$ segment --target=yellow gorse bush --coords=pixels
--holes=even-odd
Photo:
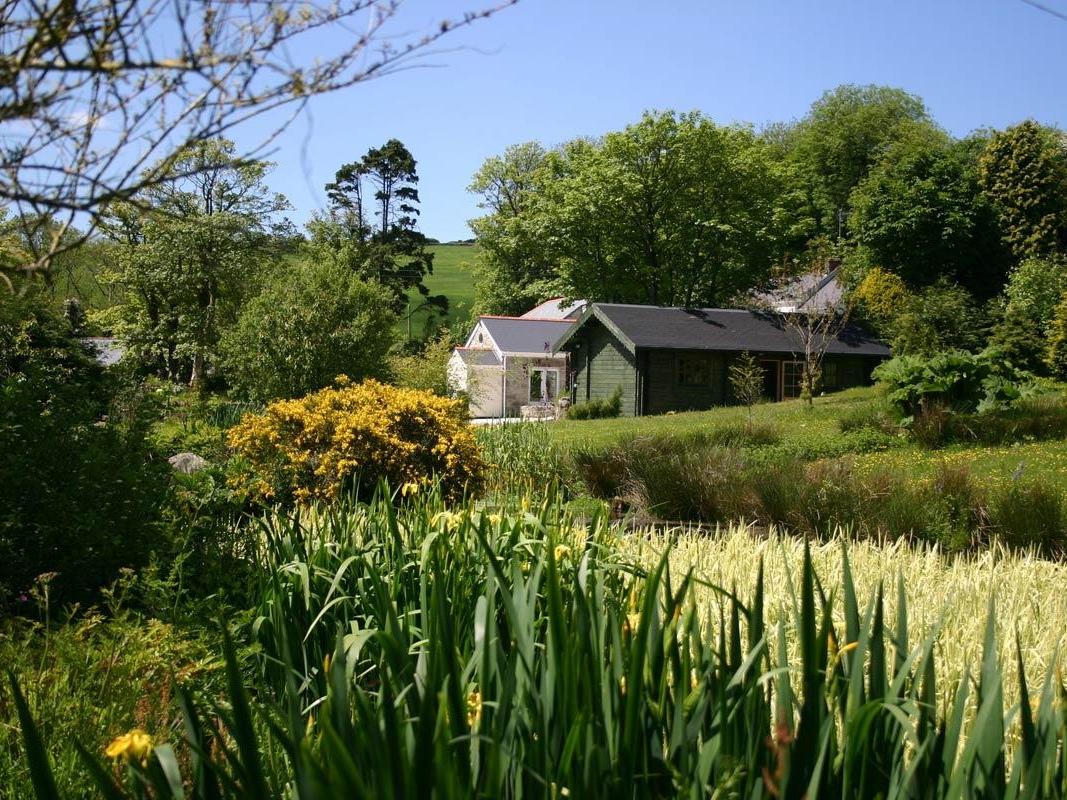
[[[248,415],[229,432],[229,443],[244,460],[246,468],[237,480],[255,497],[265,500],[291,497],[301,502],[334,499],[357,478],[368,489],[383,477],[393,486],[417,485],[431,478],[438,480],[447,499],[456,500],[466,490],[476,490],[483,481],[485,466],[461,403],[420,390],[396,388],[370,379],[357,385],[342,377],[333,386],[297,399],[275,401],[260,414]]]

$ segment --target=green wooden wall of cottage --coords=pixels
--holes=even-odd
[[[576,336],[571,345],[572,368],[575,373],[575,393],[577,402],[610,397],[617,387],[621,387],[622,393],[621,415],[635,416],[637,405],[637,376],[635,358],[598,320],[590,320]]]
[[[644,414],[661,414],[670,411],[700,410],[727,403],[728,390],[727,357],[719,353],[673,351],[669,350],[653,350],[639,355],[644,357],[643,410]],[[696,370],[701,377],[698,383],[682,383],[680,379],[683,359],[687,368]]]
[[[620,386],[622,390],[622,415],[659,414],[675,411],[702,410],[735,402],[729,383],[729,366],[738,354],[676,350],[639,350],[635,357],[599,320],[591,319],[576,334],[567,348],[571,353],[575,401],[579,403],[608,397]],[[871,371],[879,360],[870,358],[829,354],[824,358],[823,391],[831,391],[868,384]],[[779,353],[765,354],[753,353],[759,360],[790,361],[797,359]],[[682,372],[700,375],[698,381],[683,382]]]

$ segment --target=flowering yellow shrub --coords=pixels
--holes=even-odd
[[[248,415],[229,432],[229,443],[245,461],[244,473],[239,479],[252,494],[261,499],[333,499],[356,481],[367,490],[383,477],[394,487],[436,478],[447,498],[455,500],[466,490],[476,490],[481,484],[485,468],[462,403],[419,390],[395,388],[370,379],[355,386],[342,377],[333,386],[297,399],[272,402],[262,414]]]

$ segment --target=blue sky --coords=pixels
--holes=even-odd
[[[580,135],[597,135],[632,123],[647,109],[699,110],[718,122],[764,123],[799,118],[823,91],[843,83],[876,83],[901,87],[924,98],[935,119],[957,136],[984,126],[1002,127],[1029,117],[1067,129],[1067,23],[1020,0],[927,0],[830,2],[654,0],[524,0],[496,16],[452,35],[422,66],[316,100],[308,117],[298,120],[276,144],[271,187],[286,194],[295,206],[290,216],[300,224],[326,201],[322,189],[339,165],[396,136],[418,159],[424,233],[445,240],[470,237],[466,221],[480,212],[466,187],[482,161],[514,143],[536,139],[550,146]],[[435,20],[478,6],[479,0],[409,0],[397,25],[404,30],[422,30]],[[1067,15],[1067,0],[1039,0],[1043,5]],[[255,130],[236,134],[251,145]]]

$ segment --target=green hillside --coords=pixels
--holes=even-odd
[[[442,294],[448,297],[450,305],[448,320],[449,325],[466,319],[470,313],[474,300],[473,270],[475,261],[479,252],[477,245],[469,244],[438,244],[430,248],[434,253],[434,270],[432,275],[427,277],[425,282],[431,294]],[[416,311],[412,314],[411,325],[412,335],[416,337],[421,335],[426,316],[425,311]],[[418,292],[412,292],[412,308],[420,302]],[[406,319],[401,321],[406,333],[407,323]]]

